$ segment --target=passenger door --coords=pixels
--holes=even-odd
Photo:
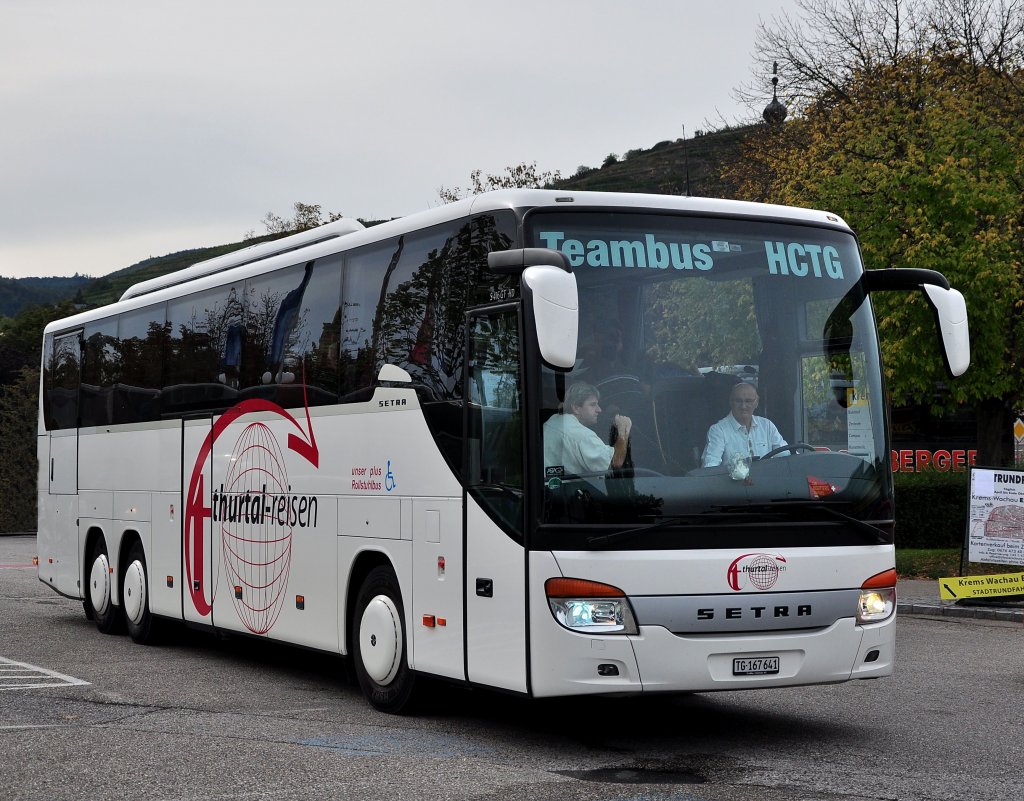
[[[468,324],[468,343],[465,406],[467,418],[466,505],[466,646],[468,679],[473,682],[523,692],[527,690],[526,671],[527,614],[526,553],[523,544],[524,511],[523,498],[524,479],[520,336],[517,307],[512,305],[470,313]]]

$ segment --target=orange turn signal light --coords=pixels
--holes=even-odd
[[[862,585],[862,589],[875,589],[895,587],[897,583],[897,571],[893,568],[877,574],[864,581]]]
[[[546,595],[550,598],[605,597],[624,597],[625,593],[616,586],[588,580],[572,578],[550,578],[545,583]]]

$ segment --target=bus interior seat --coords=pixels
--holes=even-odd
[[[134,386],[119,383],[115,383],[113,387],[113,420],[114,424],[140,422],[159,418],[159,412],[161,400],[161,390]]]
[[[463,402],[459,400],[432,400],[425,403],[421,397],[421,407],[423,414],[439,448],[449,464],[453,466],[457,472],[461,472],[463,437]]]
[[[333,404],[338,402],[337,394],[314,385],[300,384],[264,384],[248,387],[239,391],[238,395],[240,399],[255,398],[269,400],[284,408],[303,408],[306,404],[310,407]]]
[[[661,380],[653,388],[652,395],[656,430],[666,465],[669,469],[686,471],[699,467],[709,427],[728,412],[728,398],[732,385],[736,383],[734,377],[716,373],[681,376]]]
[[[80,386],[79,413],[79,425],[86,427],[112,424],[113,419],[113,387],[101,387],[83,382]]]
[[[179,384],[165,387],[161,395],[162,414],[169,414],[194,411],[199,412],[221,412],[234,405],[238,394],[236,390],[218,382]]]

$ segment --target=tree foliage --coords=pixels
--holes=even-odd
[[[484,173],[481,169],[474,169],[470,175],[470,186],[463,189],[443,186],[437,191],[443,203],[449,203],[492,190],[515,188],[543,188],[561,179],[561,171],[539,171],[535,161],[530,163],[523,162],[519,164],[506,167],[503,173],[497,174]]]
[[[967,297],[972,339],[972,368],[939,396],[934,390],[944,379],[930,312],[918,294],[888,293],[875,296],[887,378],[894,403],[929,402],[949,408],[969,402],[979,408],[979,424],[1005,425],[1005,414],[1024,391],[1021,361],[1024,260],[1022,237],[1024,206],[1024,11],[1021,6],[976,0],[940,0],[931,4],[886,0],[829,0],[823,5],[800,1],[807,18],[802,25],[788,18],[762,30],[762,41],[775,47],[775,55],[790,76],[798,116],[782,127],[763,126],[751,139],[729,175],[743,198],[831,209],[843,215],[858,232],[867,268],[916,267],[939,270]],[[996,462],[991,433],[980,432],[980,459]]]
[[[269,235],[277,235],[305,231],[342,218],[342,214],[334,212],[328,212],[325,219],[321,204],[308,204],[297,201],[293,204],[294,217],[284,218],[269,210],[261,221]],[[255,232],[249,231],[245,238],[250,241],[255,238]]]
[[[0,387],[0,430],[4,438],[4,450],[0,465],[0,532],[33,531],[36,527],[37,480],[36,431],[38,409],[39,369],[33,366],[21,369],[15,380]]]

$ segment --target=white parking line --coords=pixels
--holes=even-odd
[[[87,681],[66,675],[44,668],[0,657],[0,691],[82,685],[89,685]]]

